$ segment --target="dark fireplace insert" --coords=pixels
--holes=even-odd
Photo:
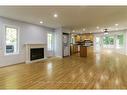
[[[41,59],[44,58],[44,48],[31,48],[30,51],[30,58],[31,62],[33,60]]]

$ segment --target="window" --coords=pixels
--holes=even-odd
[[[5,54],[8,54],[6,55],[10,54],[14,54],[18,53],[18,29],[16,28],[14,28],[6,26],[5,29],[5,41],[6,39],[5,44]]]
[[[49,51],[50,51],[54,48],[52,48],[53,37],[51,36],[54,36],[50,33],[48,33],[47,37],[48,35],[47,39],[48,37],[47,42],[47,46]]]
[[[103,38],[103,47],[106,48],[113,48],[114,46],[114,36],[106,36],[104,37]]]

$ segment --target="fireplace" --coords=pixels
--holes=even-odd
[[[30,51],[30,59],[31,61],[44,58],[44,48],[31,48]]]
[[[25,58],[26,56],[25,63],[31,63],[43,60],[47,59],[47,46],[48,45],[44,44],[39,43],[41,44],[37,43],[38,44],[32,43],[27,44],[29,43],[25,44],[26,50],[26,54]]]

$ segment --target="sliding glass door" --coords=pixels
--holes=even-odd
[[[95,48],[96,50],[100,49],[104,49],[102,48],[106,49],[110,49],[117,52],[124,53],[125,53],[126,49],[125,39],[126,41],[125,37],[125,33],[123,32],[118,32],[114,33],[105,35],[103,35],[98,36],[98,34],[95,39],[96,40],[95,43]]]
[[[116,49],[120,49],[124,47],[124,35],[122,34],[120,34],[116,36]]]

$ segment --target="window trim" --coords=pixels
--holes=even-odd
[[[20,32],[18,31],[20,31],[18,26],[12,25],[4,24],[4,56],[14,55],[18,55],[19,53],[19,49],[20,45],[19,43],[19,39],[20,35],[19,37]],[[13,53],[6,53],[6,30],[7,26],[9,28],[15,28],[17,31],[17,52]]]

